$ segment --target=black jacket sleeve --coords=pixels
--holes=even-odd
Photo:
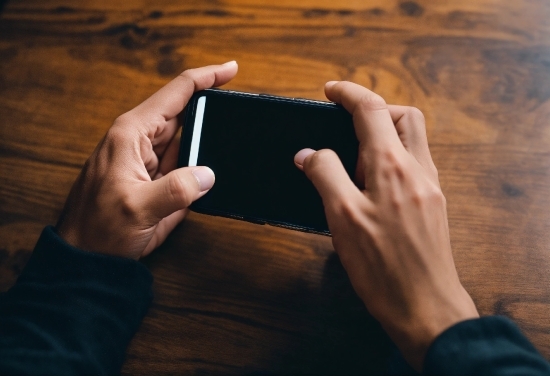
[[[458,323],[442,333],[429,348],[424,363],[424,374],[432,375],[550,375],[550,364],[542,357],[514,323],[505,317],[490,316]]]
[[[152,276],[144,266],[137,261],[85,252],[70,246],[57,236],[52,227],[47,227],[43,232],[27,265],[14,287],[0,297],[0,374],[79,374],[114,374],[120,371],[128,344],[138,327],[151,301]],[[550,375],[550,366],[510,320],[500,317],[486,317],[459,323],[443,332],[428,349],[424,365],[424,374],[475,375]]]
[[[92,374],[96,375],[113,374],[120,372],[127,346],[140,324],[150,304],[152,297],[152,276],[142,263],[131,260],[86,252],[72,247],[59,238],[52,227],[46,227],[43,232],[28,263],[14,286],[0,297],[0,375],[21,374],[53,374],[57,375],[74,374]]]

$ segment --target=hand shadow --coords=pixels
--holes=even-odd
[[[379,374],[385,374],[388,370],[388,360],[395,350],[393,344],[379,324],[368,312],[362,302],[354,291],[347,275],[341,264],[337,255],[333,252],[327,259],[324,269],[321,288],[318,294],[314,294],[305,305],[308,312],[305,316],[309,321],[309,334],[295,350],[293,354],[286,354],[273,368],[276,374],[324,374],[328,375]]]

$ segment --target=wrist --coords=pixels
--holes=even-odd
[[[460,285],[456,293],[446,295],[441,299],[435,299],[428,301],[423,301],[409,319],[401,320],[399,324],[392,323],[386,326],[382,323],[383,326],[402,353],[404,357],[417,371],[421,372],[427,350],[439,335],[449,328],[462,321],[478,318],[479,314],[472,299],[462,286]]]
[[[54,230],[58,237],[71,246],[76,248],[87,252],[98,253],[93,250],[89,246],[81,236],[79,236],[79,232],[77,229],[77,225],[78,221],[73,218],[67,218],[63,213],[54,228]]]

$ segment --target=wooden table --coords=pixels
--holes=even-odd
[[[37,0],[6,3],[0,21],[0,289],[8,290],[23,267],[44,224],[54,224],[71,185],[83,163],[117,115],[131,109],[184,69],[237,59],[241,70],[229,89],[323,99],[323,83],[332,79],[352,80],[375,90],[392,103],[418,106],[426,116],[430,145],[448,203],[452,243],[459,275],[483,315],[502,314],[515,320],[546,358],[550,358],[550,7],[546,0],[518,1],[471,0],[462,1],[312,0],[278,0],[104,1]],[[219,373],[327,373],[380,372],[391,350],[390,342],[354,294],[334,252],[329,238],[231,220],[191,214],[158,251],[143,261],[155,275],[155,301],[129,349],[124,374],[150,374],[154,372]]]

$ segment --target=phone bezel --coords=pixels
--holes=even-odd
[[[294,98],[263,94],[258,94],[218,89],[214,88],[204,90],[194,93],[184,110],[183,119],[183,126],[181,138],[180,151],[178,159],[178,167],[187,167],[189,164],[189,160],[194,124],[194,119],[196,114],[197,102],[200,97],[211,94],[218,95],[227,95],[251,98],[258,100],[284,102],[296,105],[302,105],[335,109],[340,108],[345,111],[341,106],[332,102],[312,100],[300,98]],[[199,200],[188,206],[192,211],[203,214],[218,216],[246,221],[257,224],[268,224],[273,226],[291,229],[309,233],[331,236],[330,231],[326,230],[298,225],[292,223],[276,221],[265,218],[259,218],[248,216],[244,216],[237,213],[202,207]]]

